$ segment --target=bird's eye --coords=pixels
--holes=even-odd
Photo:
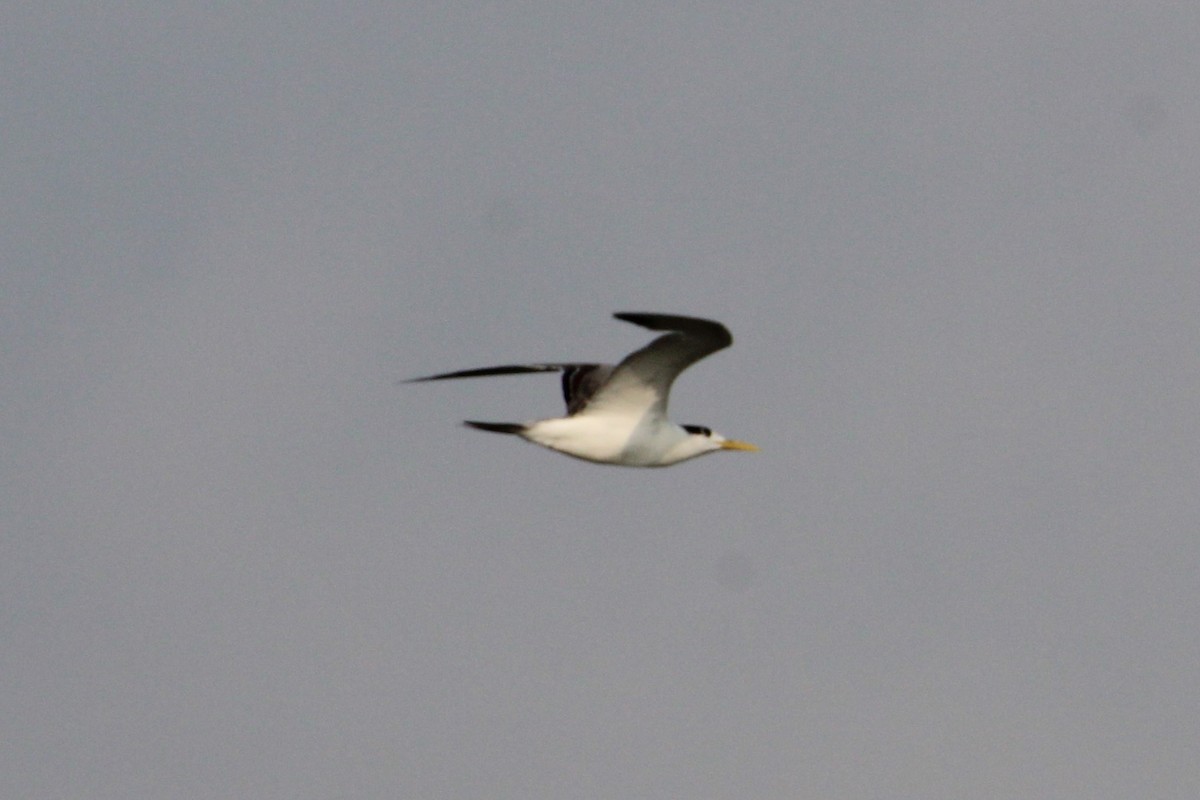
[[[703,426],[695,425],[684,425],[683,428],[688,432],[692,434],[705,436],[706,437],[711,437],[712,433],[711,429]]]

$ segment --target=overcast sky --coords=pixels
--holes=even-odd
[[[0,600],[0,795],[9,798],[898,798],[1197,798],[1200,788],[1200,6],[1185,4],[837,2],[772,4],[24,3],[0,12],[0,388]],[[760,454],[721,453],[660,471],[600,467],[458,425],[461,419],[526,420],[560,413],[554,376],[397,386],[401,377],[526,360],[616,360],[650,337],[609,315],[620,310],[686,313],[723,320],[737,340],[677,382],[672,415],[763,446]]]

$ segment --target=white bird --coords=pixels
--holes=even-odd
[[[542,372],[563,372],[562,389],[568,416],[521,423],[465,421],[466,426],[486,431],[518,435],[528,441],[580,459],[614,465],[650,467],[666,466],[719,450],[756,451],[755,445],[726,438],[704,426],[674,424],[667,419],[668,394],[675,379],[687,366],[733,343],[731,333],[719,322],[690,317],[663,314],[621,312],[613,317],[656,331],[670,331],[624,358],[619,364],[573,363],[549,363],[503,366],[466,370],[415,378],[411,382]]]

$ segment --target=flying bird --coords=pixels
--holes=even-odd
[[[757,451],[754,445],[724,437],[705,426],[675,424],[667,419],[668,394],[675,379],[689,365],[732,344],[732,336],[722,323],[698,318],[665,314],[620,312],[613,317],[653,330],[667,332],[614,365],[593,363],[546,363],[500,366],[445,373],[412,379],[408,383],[502,375],[549,372],[562,372],[562,392],[567,408],[567,416],[522,423],[466,421],[465,425],[480,430],[513,435],[567,455],[593,462],[626,466],[663,467],[719,450]]]

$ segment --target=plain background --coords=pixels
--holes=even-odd
[[[0,13],[0,257],[0,601],[0,794],[7,798],[1196,798],[1200,792],[1200,511],[1197,395],[1200,388],[1200,6],[1183,3],[833,3],[111,3],[16,3]],[[546,375],[410,387],[397,380],[430,372],[531,360],[616,360],[649,336],[608,316],[619,310],[689,313],[725,321],[738,340],[677,383],[672,416],[762,445],[761,454],[719,454],[662,471],[598,467],[457,425],[462,419],[521,420],[558,414],[557,382]]]

